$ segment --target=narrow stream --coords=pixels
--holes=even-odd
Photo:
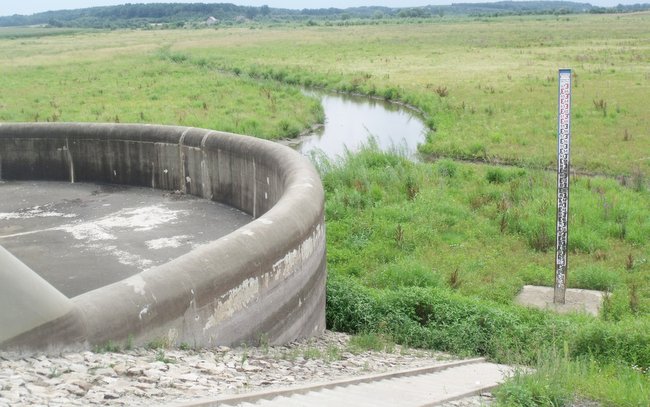
[[[320,99],[325,112],[325,124],[310,134],[291,141],[289,145],[306,156],[319,150],[329,158],[333,159],[344,154],[345,150],[356,151],[372,137],[382,150],[395,149],[413,160],[417,159],[417,144],[424,142],[428,130],[425,124],[415,111],[404,106],[397,104],[362,96],[316,92],[309,90],[304,93]]]

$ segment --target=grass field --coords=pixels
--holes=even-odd
[[[324,121],[322,109],[316,100],[304,96],[299,89],[283,86],[276,82],[234,77],[207,67],[183,63],[183,57],[172,53],[155,36],[139,32],[102,33],[23,39],[0,39],[0,53],[10,56],[1,62],[2,75],[0,79],[0,121],[77,121],[173,124],[217,129],[271,139],[295,136],[314,123]]]
[[[61,94],[75,89],[71,78],[79,67],[100,73],[112,68],[98,83],[120,88],[120,78],[137,86],[181,75],[193,84],[193,94],[178,94],[181,89],[169,89],[164,95],[175,98],[178,112],[137,112],[114,112],[123,121],[183,122],[206,127],[214,126],[216,117],[240,115],[238,130],[268,137],[279,136],[273,129],[290,127],[289,136],[301,122],[265,127],[255,131],[256,123],[240,124],[251,118],[241,111],[212,112],[213,103],[207,103],[209,120],[187,98],[217,98],[217,94],[203,93],[203,86],[221,76],[208,68],[220,68],[248,77],[267,77],[290,83],[374,94],[411,103],[426,112],[430,126],[436,129],[421,150],[432,155],[550,167],[555,156],[557,68],[569,67],[574,69],[574,108],[572,157],[574,168],[592,172],[650,176],[650,121],[644,101],[650,89],[650,12],[626,15],[513,17],[481,20],[441,20],[437,23],[339,27],[260,27],[215,30],[123,31],[65,36],[0,40],[3,72],[2,93],[21,96],[28,84],[19,79],[33,75],[49,80],[32,87],[34,92]],[[41,121],[53,114],[32,99],[22,102],[20,111],[0,109],[1,120],[33,120],[37,112]],[[151,101],[154,96],[124,83],[124,91],[131,95],[132,102],[145,106],[167,104],[171,100]],[[87,112],[73,117],[63,116],[62,120],[108,120],[113,112],[102,115]],[[159,62],[150,60],[163,51],[174,57],[155,70]],[[270,116],[268,110],[257,110],[257,117]],[[294,115],[313,121],[308,107],[306,114]],[[57,92],[57,87],[66,87],[66,92]],[[279,122],[290,118],[271,118]]]
[[[433,165],[416,165],[397,157],[370,150],[348,158],[343,165],[323,168],[326,191],[329,247],[327,260],[331,270],[361,279],[367,286],[381,288],[400,286],[450,286],[465,295],[509,304],[524,284],[553,286],[555,240],[555,179],[553,174],[537,170],[509,169],[481,165],[459,164],[444,159]],[[573,179],[570,248],[572,274],[569,283],[571,287],[613,291],[612,301],[629,301],[628,292],[634,287],[636,294],[633,307],[640,315],[650,314],[650,265],[648,259],[650,240],[650,219],[647,205],[647,192],[640,193],[607,179],[582,177]]]
[[[619,16],[585,16],[524,18],[516,17],[478,21],[451,21],[432,24],[335,28],[325,27],[270,30],[261,35],[253,30],[235,32],[237,39],[231,39],[230,33],[208,37],[197,43],[178,42],[172,48],[198,59],[205,59],[219,67],[240,72],[274,77],[286,82],[321,86],[400,99],[424,110],[435,130],[421,151],[440,156],[498,161],[550,167],[555,157],[557,68],[568,67],[574,70],[574,104],[572,161],[575,167],[589,172],[650,174],[650,120],[643,102],[650,90],[650,13]]]
[[[483,354],[500,361],[529,363],[538,367],[538,375],[513,380],[499,392],[502,404],[563,405],[575,395],[613,405],[647,405],[650,395],[650,122],[646,99],[650,93],[650,13],[636,14],[447,19],[366,26],[259,26],[212,30],[53,32],[51,36],[27,29],[0,30],[0,121],[75,121],[144,122],[187,125],[244,133],[269,139],[294,136],[323,118],[319,104],[302,93],[298,85],[361,93],[404,102],[420,108],[432,130],[420,151],[436,162],[415,164],[396,154],[379,152],[370,147],[339,162],[317,162],[325,185],[328,244],[328,325],[334,328],[377,335],[414,346],[438,348],[464,354]],[[557,69],[574,68],[573,167],[583,172],[608,174],[612,177],[572,176],[569,286],[609,291],[601,317],[578,316],[561,317],[513,306],[513,298],[524,284],[553,285],[555,181],[552,171],[556,150]]]

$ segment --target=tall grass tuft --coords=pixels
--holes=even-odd
[[[571,358],[562,350],[546,346],[540,351],[532,371],[519,371],[495,392],[498,405],[509,406],[552,406],[591,405],[590,400],[599,400],[598,405],[633,406],[643,406],[650,405],[650,377],[644,370],[637,367],[616,363],[603,364],[590,357]]]

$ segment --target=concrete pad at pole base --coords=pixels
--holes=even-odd
[[[551,310],[560,313],[580,312],[592,315],[597,316],[600,310],[605,293],[600,291],[580,289],[566,289],[565,304],[558,304],[554,303],[554,287],[549,287],[525,285],[515,300],[518,304],[535,308]]]
[[[41,277],[6,250],[0,245],[0,307],[0,343],[19,334],[29,331],[51,321],[64,316],[74,308],[71,301]]]

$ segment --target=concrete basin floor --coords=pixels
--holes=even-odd
[[[220,238],[251,221],[251,216],[234,208],[215,202],[169,191],[111,185],[38,181],[0,181],[0,244],[65,295],[72,297],[123,279],[139,272],[167,262],[188,252],[198,246]]]

